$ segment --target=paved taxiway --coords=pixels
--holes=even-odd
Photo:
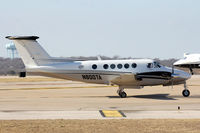
[[[116,92],[117,90],[117,86],[111,86],[91,84],[70,81],[49,79],[51,80],[37,80],[38,77],[33,77],[29,80],[25,79],[19,80],[6,80],[5,76],[0,78],[0,119],[73,119],[98,119],[105,118],[98,112],[101,110],[120,110],[127,116],[121,118],[134,118],[138,119],[147,118],[200,118],[200,76],[193,76],[188,82],[188,86],[191,93],[190,97],[186,98],[182,96],[183,85],[175,86],[173,87],[175,88],[158,86],[152,87],[146,87],[142,89],[129,89],[125,90],[129,96],[123,99],[118,96]],[[108,117],[112,119],[116,117]],[[181,110],[178,110],[178,105]]]

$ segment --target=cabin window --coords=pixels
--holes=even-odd
[[[114,69],[116,67],[115,64],[111,64],[110,67],[112,69]]]
[[[97,65],[95,64],[93,64],[92,67],[93,69],[97,69]]]
[[[129,68],[129,64],[127,63],[123,65],[125,66],[124,67],[127,69]]]
[[[119,70],[120,69],[122,68],[122,64],[118,64],[117,66]]]
[[[137,66],[137,64],[136,63],[132,63],[132,68],[136,68]]]
[[[108,69],[109,65],[108,67],[108,64],[104,64],[103,67],[104,69]]]
[[[153,68],[153,63],[148,63],[147,66],[147,68]]]

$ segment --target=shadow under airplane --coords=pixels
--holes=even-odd
[[[132,98],[130,97],[135,98],[143,98],[148,99],[163,100],[177,100],[177,99],[170,97],[169,98],[169,94],[151,94],[147,95],[139,95],[131,96],[127,96],[127,98]],[[119,98],[119,96],[107,96],[110,98]]]

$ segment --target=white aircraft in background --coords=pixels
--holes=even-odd
[[[7,38],[13,41],[20,56],[25,64],[26,72],[44,76],[72,80],[98,84],[117,85],[119,86],[118,93],[121,98],[127,97],[127,95],[124,91],[124,88],[132,88],[139,89],[145,86],[153,86],[157,85],[170,86],[184,84],[183,96],[188,97],[190,93],[186,85],[186,80],[192,76],[189,73],[179,70],[172,68],[166,67],[161,65],[157,62],[153,60],[149,59],[140,59],[118,60],[102,60],[76,61],[70,61],[65,59],[52,57],[41,47],[36,40],[40,37],[34,36],[9,36],[5,38]]]
[[[191,54],[185,53],[184,55],[184,59],[181,59],[174,63],[173,65],[178,67],[189,68],[192,75],[193,73],[193,68],[200,68],[200,54]]]

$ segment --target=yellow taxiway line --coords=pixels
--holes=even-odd
[[[101,110],[99,111],[102,116],[105,117],[126,117],[123,112],[116,110]]]

